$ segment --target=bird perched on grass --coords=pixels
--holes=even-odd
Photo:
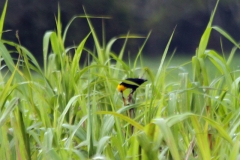
[[[147,81],[146,79],[136,78],[128,78],[126,79],[122,82],[119,84],[117,88],[120,93],[121,91],[123,102],[124,100],[124,104],[126,103],[125,100],[124,96],[123,95],[123,91],[129,88],[129,89],[133,89],[132,90],[128,97],[128,99],[129,103],[132,99],[132,96],[133,94],[140,85]]]

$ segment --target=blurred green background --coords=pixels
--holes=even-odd
[[[98,16],[102,15],[111,17],[112,19],[104,20],[106,41],[109,41],[112,37],[124,34],[128,32],[140,34],[146,36],[149,31],[153,31],[143,51],[144,55],[149,58],[159,57],[162,53],[169,38],[175,27],[177,26],[169,51],[177,50],[176,54],[182,57],[186,55],[194,55],[201,36],[209,20],[210,15],[216,3],[216,0],[126,0],[58,0],[10,0],[8,6],[4,30],[13,30],[3,34],[3,38],[9,40],[18,42],[15,33],[18,29],[21,42],[21,44],[30,50],[41,63],[42,57],[42,40],[44,33],[48,30],[53,30],[55,26],[54,16],[57,15],[58,3],[61,10],[61,17],[63,28],[72,17],[78,15],[83,15],[83,5],[88,14]],[[238,34],[240,30],[240,0],[220,0],[213,24],[219,26],[231,35],[236,40],[240,39],[240,34]],[[89,27],[85,19],[78,19],[71,25],[67,39],[66,46],[78,44],[89,31]],[[216,50],[221,51],[220,41],[222,41],[224,51],[228,52],[233,46],[232,44],[223,38],[217,33],[213,31],[208,47]],[[132,55],[136,54],[144,39],[130,39],[126,50]],[[91,19],[100,39],[102,34],[102,19]],[[118,53],[122,45],[123,41],[119,40],[113,46],[112,50]],[[93,48],[94,42],[88,39],[86,47]],[[1,11],[5,1],[2,0],[0,4]]]

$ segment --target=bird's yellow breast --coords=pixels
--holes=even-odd
[[[120,84],[119,84],[117,88],[119,92],[123,92],[126,88],[124,85]]]

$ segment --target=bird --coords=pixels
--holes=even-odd
[[[138,78],[128,78],[126,79],[122,82],[120,84],[119,83],[117,88],[120,93],[121,91],[123,102],[124,100],[124,105],[125,103],[125,99],[123,95],[123,91],[129,88],[129,89],[133,89],[132,90],[129,95],[128,97],[128,101],[130,102],[132,98],[132,96],[133,94],[140,85],[147,81],[146,79]]]

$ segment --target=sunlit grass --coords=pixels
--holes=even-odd
[[[0,158],[5,159],[107,159],[111,160],[140,159],[146,160],[163,159],[175,160],[190,159],[208,160],[213,159],[238,159],[240,146],[239,135],[240,124],[239,99],[239,82],[240,82],[236,52],[239,46],[226,32],[218,27],[213,27],[212,22],[216,8],[215,8],[206,29],[201,38],[196,54],[192,57],[180,58],[175,55],[171,58],[168,49],[175,31],[169,37],[169,41],[162,56],[149,60],[142,56],[142,51],[151,33],[145,36],[128,33],[124,35],[114,37],[108,42],[102,44],[98,37],[91,22],[91,18],[100,18],[88,15],[86,11],[84,16],[75,16],[64,29],[61,24],[61,16],[59,10],[56,20],[56,31],[47,31],[43,37],[43,51],[44,63],[42,69],[31,52],[19,44],[0,39],[1,70],[6,69],[0,73],[0,127]],[[149,80],[139,88],[134,95],[134,103],[124,106],[120,95],[116,90],[117,84],[127,77],[138,77],[143,76]],[[89,32],[81,42],[75,46],[65,46],[66,37],[69,26],[78,18],[85,18],[89,26]],[[211,34],[212,28],[233,43],[234,49],[226,56],[207,48],[208,39]],[[123,60],[129,38],[146,38],[133,61]],[[125,39],[120,53],[112,53],[111,46],[119,39]],[[7,46],[13,47],[20,56],[17,60],[13,59]],[[91,49],[85,47],[89,37],[93,38],[95,46]],[[1,15],[0,34],[4,33],[3,29],[5,9]],[[135,117],[129,117],[129,109],[135,110]]]

